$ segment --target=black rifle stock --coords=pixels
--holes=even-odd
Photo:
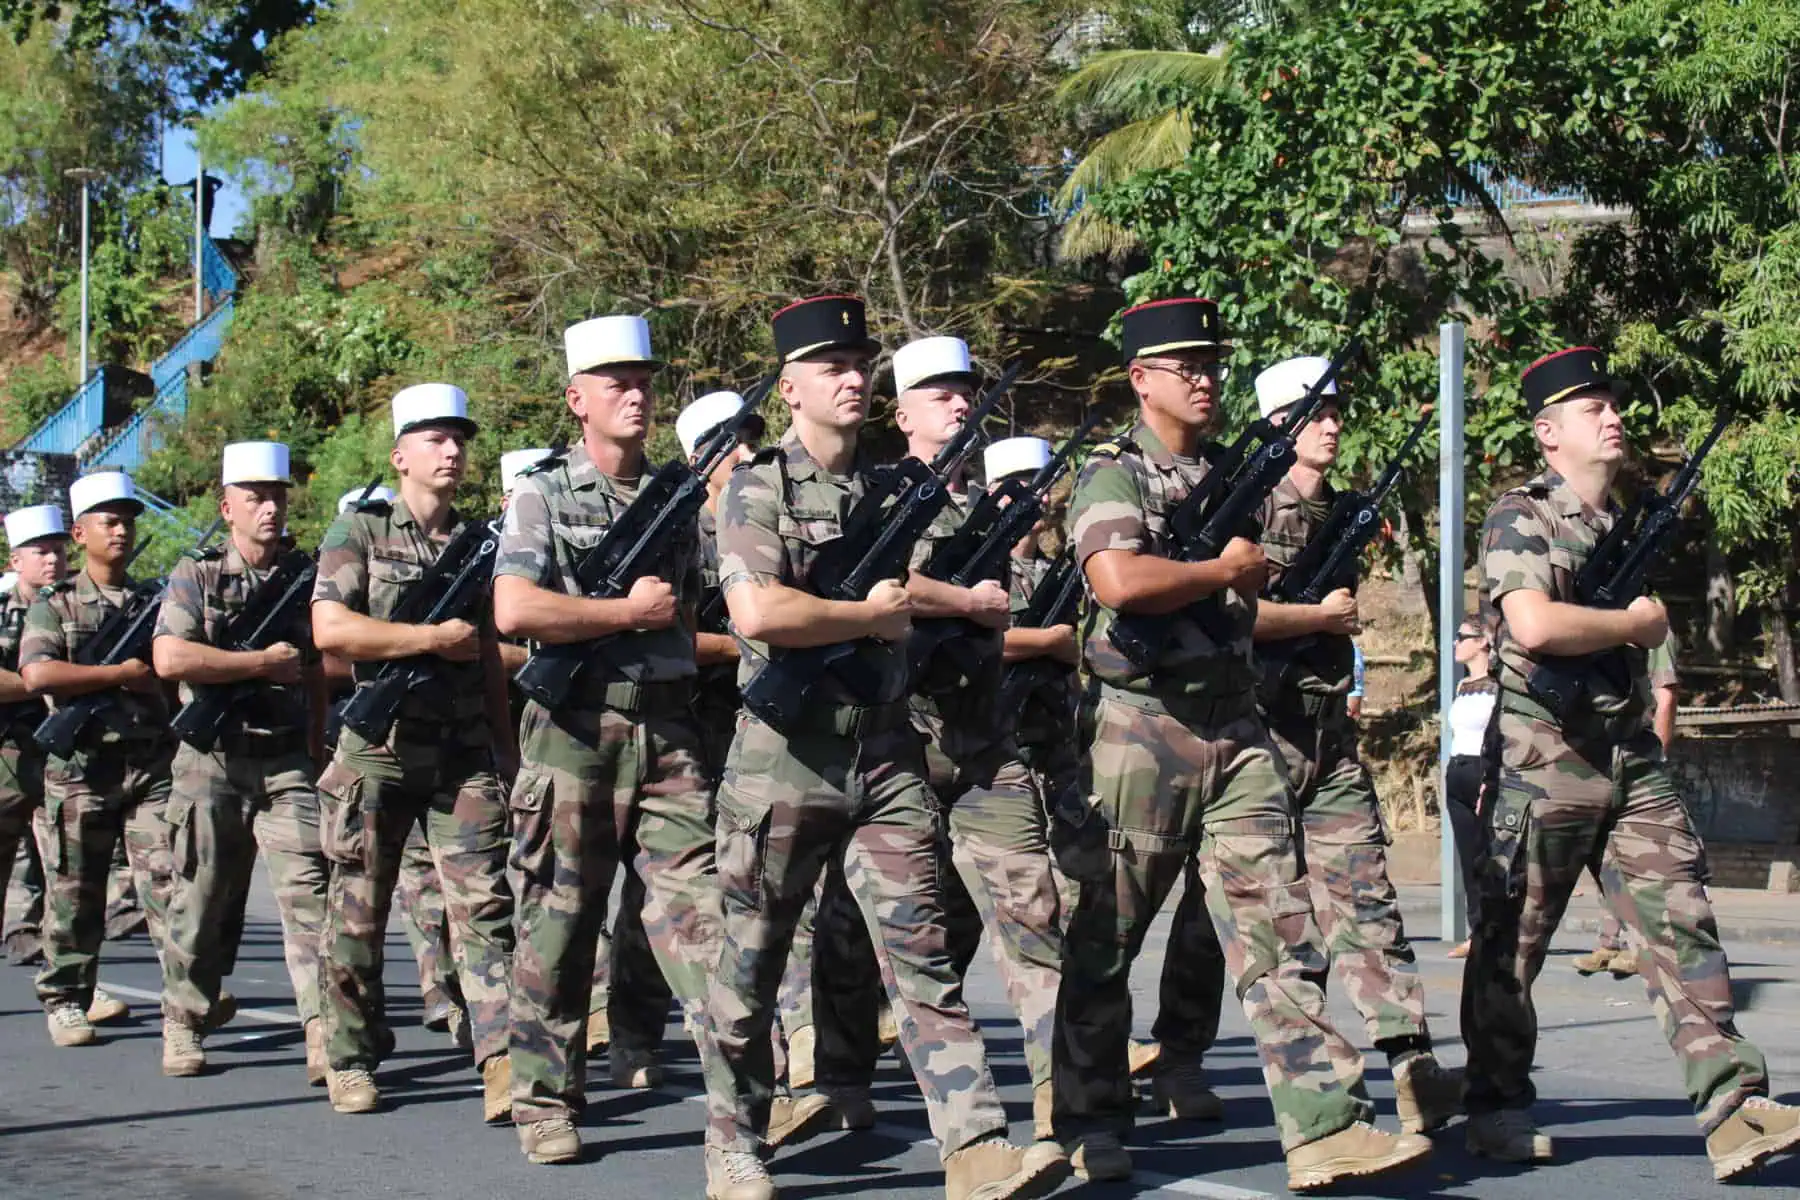
[[[1073,624],[1084,584],[1083,577],[1071,554],[1065,550],[1034,589],[1027,607],[1018,620],[1017,627],[1040,629],[1062,624]],[[1007,667],[1000,692],[1000,713],[1007,719],[1015,718],[1031,692],[1060,673],[1074,669],[1044,656],[1014,662]]]
[[[828,545],[813,566],[808,582],[813,593],[835,601],[861,601],[882,580],[904,578],[913,548],[948,502],[945,481],[973,448],[980,424],[1021,372],[1017,362],[1004,373],[929,465],[909,456],[881,473],[845,519],[843,536]],[[763,665],[742,687],[742,701],[749,711],[778,731],[796,727],[817,683],[830,675],[863,704],[886,703],[899,697],[883,695],[876,682],[857,673],[856,656],[859,640],[793,650]]]
[[[1240,535],[1295,461],[1295,439],[1321,408],[1327,386],[1362,345],[1360,334],[1352,336],[1302,398],[1289,408],[1287,420],[1279,426],[1266,417],[1253,422],[1195,488],[1170,513],[1169,522],[1176,549],[1170,558],[1187,563],[1215,560],[1232,538]],[[1158,615],[1119,613],[1108,628],[1109,641],[1140,671],[1150,672],[1161,659],[1180,619],[1192,620],[1217,641],[1223,640],[1216,598],[1209,596],[1175,613]]]
[[[471,521],[454,537],[434,563],[401,600],[390,620],[398,624],[439,624],[455,619],[465,619],[489,584],[499,539],[492,525],[486,521]],[[437,676],[436,656],[424,655],[386,662],[373,679],[359,686],[342,710],[342,725],[353,730],[370,745],[385,744],[405,695]]]
[[[1661,557],[1680,522],[1680,507],[1697,487],[1703,462],[1731,421],[1730,415],[1722,413],[1663,493],[1648,490],[1612,528],[1576,574],[1573,583],[1577,603],[1590,607],[1620,610],[1644,593],[1649,568]],[[1596,671],[1607,675],[1616,685],[1629,686],[1630,673],[1623,663],[1622,647],[1587,655],[1542,657],[1526,682],[1530,693],[1560,721],[1570,717],[1587,692],[1589,679]]]
[[[309,554],[297,551],[287,553],[220,634],[218,648],[234,652],[261,651],[275,644],[297,614],[308,609],[317,567]],[[193,698],[178,711],[170,726],[177,737],[203,753],[211,753],[232,717],[242,718],[239,707],[258,685],[255,681],[245,680],[225,684],[192,686]]]
[[[584,596],[612,600],[626,595],[640,578],[656,573],[677,538],[692,527],[707,494],[707,479],[736,444],[741,426],[757,412],[757,406],[774,381],[770,376],[755,387],[738,413],[712,430],[702,444],[697,465],[673,460],[661,467],[576,567],[576,578]],[[611,647],[622,634],[587,641],[537,646],[514,677],[523,694],[551,710],[565,705],[581,673],[596,659],[609,660]]]

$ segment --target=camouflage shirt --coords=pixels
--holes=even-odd
[[[107,618],[125,604],[137,582],[128,579],[124,588],[103,588],[84,571],[53,587],[40,590],[27,614],[19,654],[20,668],[44,661],[72,661],[84,644],[98,631]],[[128,739],[158,742],[171,736],[168,729],[170,710],[163,688],[146,694],[119,687],[114,693],[119,719],[93,723],[85,737],[107,746]]]
[[[1649,651],[1647,658],[1647,672],[1651,689],[1676,688],[1679,681],[1675,663],[1677,643],[1671,630],[1660,645]]]
[[[1354,651],[1348,635],[1318,635],[1310,639],[1305,652],[1288,658],[1277,643],[1260,643],[1257,648],[1263,672],[1263,703],[1275,703],[1280,695],[1348,695],[1353,685]],[[1326,521],[1337,494],[1327,483],[1318,497],[1305,498],[1289,478],[1282,479],[1260,511],[1261,541],[1269,567],[1268,588],[1272,589]]]
[[[451,510],[448,535],[442,543],[429,536],[400,497],[389,503],[369,503],[338,516],[328,530],[319,551],[313,602],[331,601],[378,620],[389,621],[405,596],[438,558],[447,542],[468,523],[461,513]],[[405,729],[449,724],[487,744],[484,664],[479,660],[463,663],[440,659],[433,662],[438,677],[434,686],[414,688],[400,704],[394,739]],[[375,679],[385,663],[368,661],[351,665],[358,685]],[[471,623],[484,627],[491,624],[491,603],[485,595],[470,615]]]
[[[926,709],[952,720],[966,720],[998,728],[994,704],[1003,671],[1003,632],[967,622],[956,621],[961,628],[954,651],[940,650],[930,662],[914,663],[917,673],[912,683],[915,708],[922,703]],[[978,488],[961,493],[948,492],[949,500],[914,546],[909,568],[921,570],[937,547],[954,536],[982,496]],[[1008,578],[1003,568],[1002,583]]]
[[[4,606],[0,608],[0,669],[17,673],[19,665],[19,654],[27,613],[30,607],[19,586],[15,585],[6,595]],[[43,701],[38,699],[28,699],[0,706],[0,740],[17,745],[24,745],[48,711]]]
[[[514,575],[549,590],[580,597],[577,567],[584,554],[594,547],[635,498],[639,481],[621,481],[600,472],[579,442],[561,458],[521,478],[508,508],[495,567],[496,575]],[[695,676],[694,638],[684,619],[663,630],[623,634],[609,641],[608,656],[595,658],[583,677],[583,687],[600,687],[625,677],[637,683],[670,682]],[[658,575],[675,589],[684,613],[696,603],[700,589],[698,536],[690,532],[658,565]],[[646,460],[640,480],[648,480],[656,468]]]
[[[833,476],[803,446],[792,428],[783,439],[734,471],[719,505],[718,540],[721,587],[726,591],[743,583],[774,582],[806,591],[809,572],[823,549],[842,536],[845,518],[866,490],[873,472],[860,452],[849,476]],[[899,698],[906,690],[907,662],[904,646],[865,639],[856,648],[865,668],[881,681],[881,695]],[[740,685],[753,676],[766,658],[784,655],[784,650],[741,638]],[[856,704],[856,699],[841,691],[833,699],[838,704]]]
[[[1075,714],[1080,695],[1080,681],[1076,669],[1057,659],[1042,657],[1031,661],[1049,668],[1053,675],[1026,694],[1017,717],[1016,739],[1022,747],[1073,741]],[[1056,563],[1053,558],[1039,556],[1028,559],[1011,558],[1009,600],[1015,625],[1028,610],[1035,590]]]
[[[711,508],[703,506],[698,515],[698,615],[700,632],[722,634],[729,632],[719,588],[720,584],[717,519]],[[695,693],[714,712],[735,711],[738,703],[736,669],[731,663],[715,663],[699,667]]]
[[[202,555],[184,557],[171,572],[153,636],[166,637],[215,646],[231,622],[274,569],[259,570],[246,563],[233,541],[227,539],[222,549],[211,550]],[[304,685],[261,682],[247,693],[240,728],[249,733],[304,733],[308,723],[307,693]],[[276,640],[294,645],[308,662],[316,661],[308,613],[302,606]],[[183,703],[193,699],[193,689],[185,683],[179,687]]]
[[[1206,461],[1181,459],[1171,454],[1141,420],[1126,438],[1097,447],[1083,467],[1072,496],[1069,519],[1076,560],[1083,565],[1094,554],[1108,549],[1167,556],[1174,550],[1169,514],[1210,469]],[[1223,644],[1216,643],[1190,618],[1172,615],[1173,634],[1162,660],[1148,676],[1140,675],[1106,635],[1116,615],[1093,599],[1091,591],[1083,633],[1083,656],[1088,669],[1108,685],[1147,695],[1179,695],[1221,698],[1243,696],[1255,682],[1251,635],[1255,606],[1230,589],[1207,599],[1230,632]]]
[[[1496,626],[1493,640],[1502,690],[1517,696],[1530,697],[1528,681],[1539,660],[1511,637],[1503,617],[1502,600],[1516,590],[1540,591],[1559,603],[1576,603],[1574,577],[1619,516],[1610,505],[1604,513],[1590,508],[1555,471],[1547,471],[1525,484],[1501,494],[1490,510],[1482,526],[1479,575],[1482,613]],[[1599,669],[1588,672],[1586,694],[1591,712],[1606,717],[1643,715],[1649,708],[1649,684],[1644,651],[1626,646],[1615,658],[1626,664],[1625,676],[1615,679]]]

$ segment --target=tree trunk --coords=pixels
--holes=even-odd
[[[1716,661],[1724,661],[1734,649],[1734,631],[1738,610],[1735,581],[1716,535],[1705,538],[1705,570],[1706,574],[1705,611],[1701,639],[1706,657]],[[1713,524],[1708,521],[1709,532]]]
[[[1431,529],[1425,515],[1410,503],[1401,507],[1399,527],[1396,531],[1402,557],[1402,579],[1401,604],[1406,611],[1428,615],[1435,633],[1439,618],[1437,610],[1438,606],[1437,565],[1434,555],[1420,553],[1413,535]]]
[[[1775,661],[1781,699],[1790,703],[1800,703],[1800,671],[1797,671],[1792,630],[1788,615],[1789,593],[1795,569],[1795,552],[1791,539],[1781,546],[1782,584],[1764,614],[1764,626],[1769,651]]]

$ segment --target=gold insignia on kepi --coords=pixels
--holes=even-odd
[[[850,314],[846,311],[841,314],[841,323],[847,327],[850,323]]]

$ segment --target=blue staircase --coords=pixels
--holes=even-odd
[[[161,443],[164,429],[179,424],[186,414],[189,367],[215,359],[234,313],[238,276],[209,236],[202,243],[202,284],[205,295],[215,307],[187,331],[175,345],[152,365],[150,373],[155,391],[152,402],[116,429],[105,429],[103,375],[97,368],[68,402],[17,445],[18,450],[75,455],[84,470],[105,466],[134,472]]]

